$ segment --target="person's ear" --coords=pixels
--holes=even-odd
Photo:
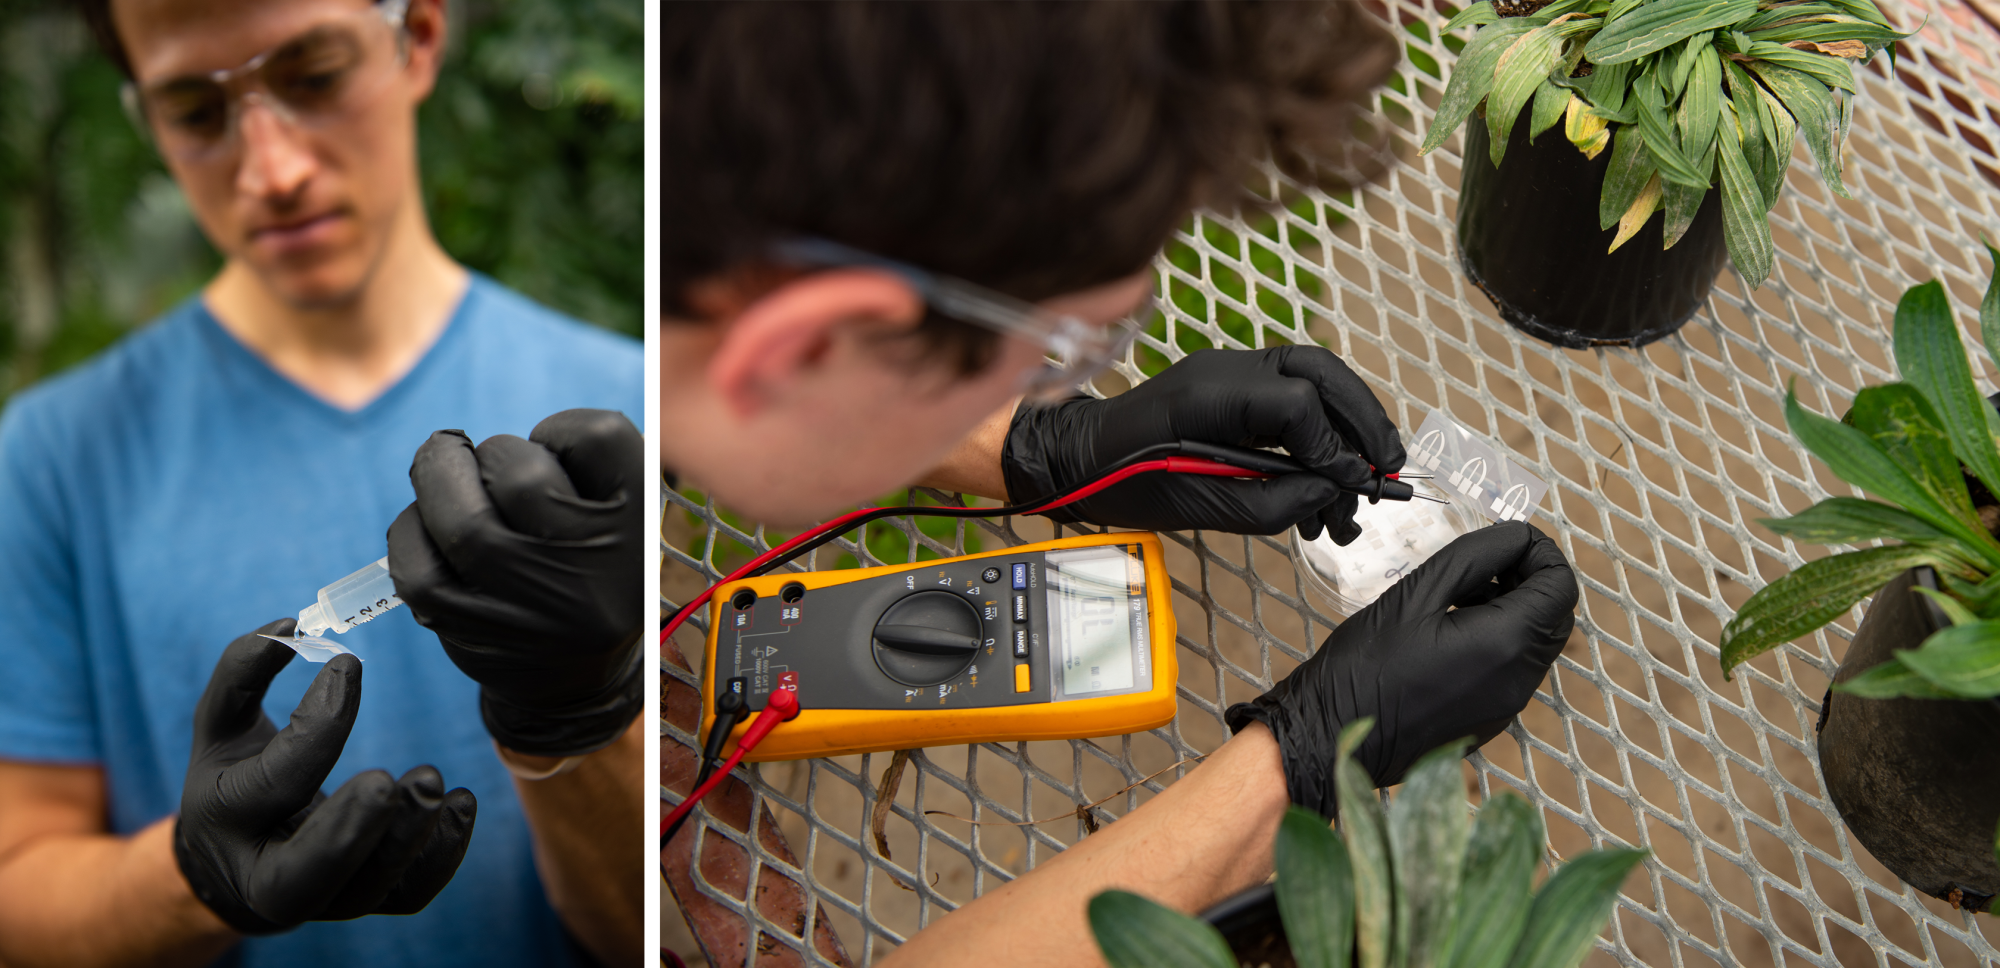
[[[821,364],[844,328],[887,332],[908,330],[918,324],[924,316],[924,303],[907,280],[884,270],[856,268],[818,272],[795,278],[755,300],[730,321],[706,369],[707,382],[735,415],[747,417],[762,409],[778,391],[797,382]]]
[[[410,0],[404,19],[403,43],[407,54],[406,72],[412,83],[413,104],[428,98],[434,89],[443,56],[448,33],[448,24],[444,0]]]

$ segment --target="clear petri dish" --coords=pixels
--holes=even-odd
[[[1446,500],[1444,505],[1425,500],[1361,502],[1355,518],[1363,533],[1345,548],[1334,543],[1326,532],[1308,542],[1294,528],[1290,540],[1292,558],[1307,587],[1342,614],[1351,615],[1373,602],[1394,583],[1447,544],[1473,529],[1474,513],[1451,494],[1424,481],[1411,480],[1414,492]]]

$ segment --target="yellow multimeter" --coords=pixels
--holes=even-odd
[[[711,595],[703,690],[703,736],[715,722],[718,690],[739,691],[754,714],[774,689],[793,691],[802,709],[745,757],[751,761],[782,760],[966,743],[1083,738],[1143,731],[1170,723],[1176,711],[1176,630],[1160,540],[1152,533],[1108,533],[1012,547],[992,553],[865,569],[767,575],[722,585]]]

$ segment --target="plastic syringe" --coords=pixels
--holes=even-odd
[[[343,633],[404,604],[397,595],[384,557],[320,589],[315,602],[299,612],[295,633],[292,637],[264,636],[288,645],[309,661],[324,662],[339,654],[352,654],[351,650],[324,636],[325,632]]]

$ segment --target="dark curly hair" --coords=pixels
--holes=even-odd
[[[1354,128],[1371,90],[1393,70],[1400,50],[1385,26],[1357,0],[1039,3],[999,2],[916,3],[847,0],[797,3],[668,3],[661,7],[661,278],[665,316],[694,321],[690,286],[760,263],[774,240],[794,234],[824,237],[1033,300],[1101,285],[1141,270],[1196,205],[1232,207],[1254,200],[1243,189],[1250,164],[1269,156],[1290,174],[1336,188],[1375,172],[1350,160],[1372,156]],[[982,368],[995,342],[987,332],[931,314],[919,332],[968,372]]]

